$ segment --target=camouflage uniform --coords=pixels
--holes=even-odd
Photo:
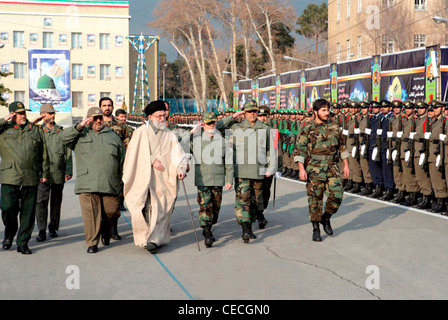
[[[307,186],[307,191],[309,207],[309,217],[311,222],[317,222],[322,220],[323,199],[324,193],[328,193],[328,197],[325,208],[325,212],[331,215],[336,213],[343,199],[343,192],[341,179],[338,164],[335,158],[339,151],[342,159],[347,159],[349,155],[346,147],[344,138],[338,124],[334,122],[319,124],[314,120],[304,127],[297,142],[294,160],[305,164],[308,177]]]
[[[112,120],[110,121],[104,121],[105,126],[107,126],[111,128],[120,138],[125,148],[126,149],[132,136],[134,129],[125,123],[122,122],[112,116]]]

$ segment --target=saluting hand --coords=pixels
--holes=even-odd
[[[87,124],[91,122],[93,119],[93,117],[87,117],[89,118],[85,118],[78,124],[83,127]]]
[[[8,121],[13,118],[16,114],[15,112],[12,112],[10,113],[4,117],[4,120]]]
[[[30,121],[32,123],[37,123],[43,119],[45,115],[42,115]]]

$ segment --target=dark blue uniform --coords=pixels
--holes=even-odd
[[[388,144],[387,133],[389,126],[389,124],[392,118],[392,113],[389,113],[386,115],[381,114],[380,117],[382,124],[382,132],[381,155],[381,165],[382,175],[384,186],[387,190],[394,190],[395,186],[393,174],[393,164],[388,164],[386,154],[387,154]]]

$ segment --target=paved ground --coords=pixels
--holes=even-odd
[[[445,269],[448,264],[448,221],[445,217],[347,194],[345,194],[342,207],[332,221],[336,234],[332,237],[323,236],[323,243],[311,242],[312,228],[309,221],[304,183],[280,178],[277,185],[277,200],[275,209],[270,204],[266,214],[269,223],[264,231],[254,227],[257,239],[245,245],[240,238],[241,230],[234,218],[234,190],[224,192],[220,221],[213,230],[217,240],[213,248],[205,249],[199,229],[200,248],[199,252],[192,228],[185,196],[181,187],[172,222],[173,233],[170,244],[162,248],[156,256],[133,244],[129,213],[125,212],[118,222],[123,241],[113,241],[109,247],[101,247],[96,255],[87,254],[78,199],[73,193],[74,181],[67,183],[65,187],[60,236],[42,243],[36,242],[37,228],[29,244],[34,254],[27,256],[17,253],[15,243],[10,251],[0,251],[0,300],[13,299],[107,299],[126,299],[199,300],[204,299],[245,300],[346,299],[448,299],[448,276]],[[196,218],[198,209],[192,174],[186,180],[189,200]],[[3,225],[0,225],[0,239],[3,239]],[[74,280],[79,273],[79,281]],[[197,218],[193,221],[198,226]]]

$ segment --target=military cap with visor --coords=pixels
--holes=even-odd
[[[379,102],[375,101],[371,101],[370,104],[372,108],[380,108],[381,106],[381,104]]]
[[[13,112],[18,113],[26,111],[30,111],[30,109],[26,109],[24,104],[22,102],[18,101],[15,101],[8,105],[9,112]]]
[[[216,122],[217,120],[216,114],[213,112],[205,112],[203,115],[203,122],[206,124],[213,123],[211,122]]]
[[[102,118],[103,114],[102,110],[98,107],[90,107],[92,108],[88,109],[87,116],[87,118],[95,117],[97,116],[101,116]]]
[[[359,104],[361,109],[365,109],[370,107],[369,103],[365,101],[361,101]]]
[[[424,109],[428,107],[429,106],[426,102],[419,100],[421,101],[417,101],[416,103],[416,107],[420,109]]]
[[[403,108],[403,103],[399,100],[395,100],[393,101],[392,102],[392,107],[395,108]]]
[[[392,106],[390,101],[386,100],[381,100],[380,103],[381,106],[384,107],[390,107]]]
[[[270,114],[270,108],[264,105],[259,107],[259,111],[258,115],[261,116],[265,116],[266,114],[266,116]]]
[[[40,108],[40,113],[46,112],[49,113],[54,113],[56,112],[53,106],[54,105],[48,104],[42,104]]]
[[[243,110],[246,111],[258,111],[258,106],[256,101],[254,100],[250,100],[244,103]]]
[[[415,108],[415,104],[411,101],[407,100],[409,101],[405,101],[404,104],[405,109],[411,109]]]

